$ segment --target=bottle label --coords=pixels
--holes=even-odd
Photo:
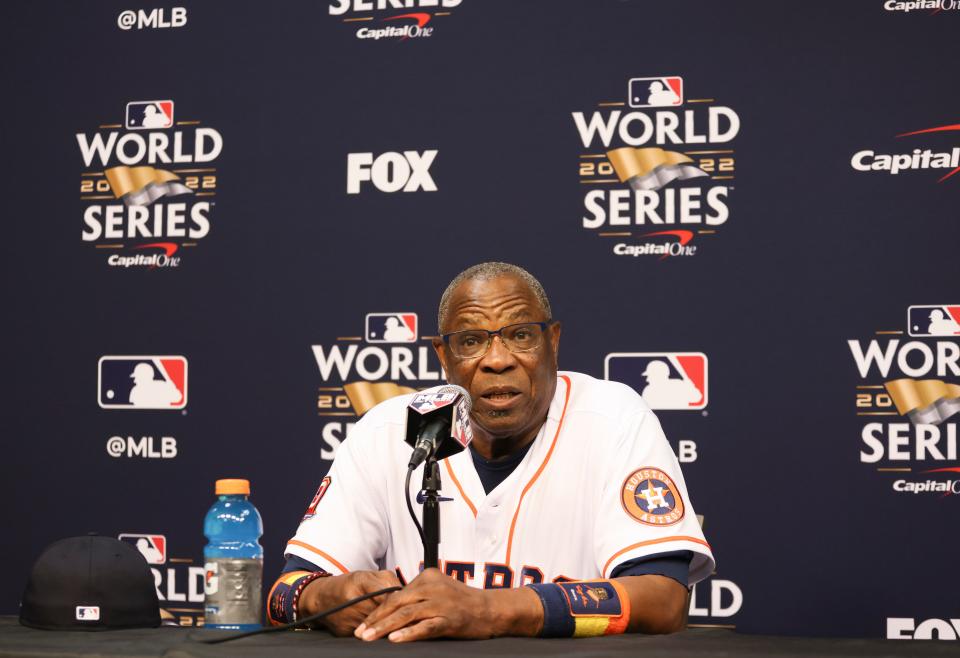
[[[208,560],[205,565],[205,617],[204,621],[205,625],[236,624],[261,624],[262,560],[255,559],[217,558]]]

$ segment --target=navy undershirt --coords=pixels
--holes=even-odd
[[[470,450],[477,473],[486,494],[488,494],[509,476],[521,462],[529,451],[534,442],[531,442],[514,453],[505,457],[494,460],[488,460],[483,457],[470,444]]]
[[[689,566],[693,555],[691,551],[672,551],[636,558],[619,564],[612,570],[610,577],[649,575],[660,575],[668,577],[687,587],[688,583]],[[513,454],[498,460],[488,460],[480,456],[471,445],[470,450],[477,473],[486,494],[488,494],[507,478],[516,468],[526,455],[533,443],[533,441]],[[297,570],[318,571],[319,567],[302,558],[290,555],[283,570],[284,573]]]

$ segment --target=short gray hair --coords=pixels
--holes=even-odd
[[[485,262],[470,267],[460,273],[449,283],[441,297],[438,312],[438,331],[442,333],[442,329],[447,318],[449,307],[449,299],[455,289],[463,282],[475,280],[491,280],[505,275],[517,277],[528,286],[545,313],[547,319],[552,319],[551,307],[544,288],[536,278],[526,270],[518,266],[503,262]]]

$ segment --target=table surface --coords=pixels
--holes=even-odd
[[[946,641],[892,641],[877,639],[841,639],[778,637],[739,634],[726,629],[693,629],[670,636],[623,635],[583,639],[553,639],[502,638],[484,641],[434,641],[397,645],[384,641],[367,643],[351,638],[335,638],[323,631],[274,633],[217,645],[207,645],[196,640],[227,633],[220,631],[171,627],[95,632],[41,631],[20,626],[15,617],[0,617],[0,656],[53,658],[78,656],[198,658],[271,656],[275,658],[314,658],[364,656],[448,656],[455,654],[460,658],[475,656],[522,656],[526,658],[568,656],[588,658],[613,656],[650,657],[659,656],[703,658],[721,656],[758,658],[764,656],[862,656],[897,658],[911,656],[958,656],[958,643]]]

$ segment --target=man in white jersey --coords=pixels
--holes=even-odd
[[[580,636],[632,631],[663,633],[685,628],[688,587],[711,574],[715,561],[694,515],[680,468],[657,420],[638,394],[627,386],[557,369],[560,332],[542,286],[525,269],[502,263],[482,263],[455,277],[441,299],[435,348],[449,382],[466,388],[472,397],[472,447],[441,462],[442,489],[440,569],[422,570],[423,547],[402,493],[411,448],[404,442],[407,395],[388,400],[366,413],[342,445],[286,552],[288,564],[271,592],[268,608],[272,623],[290,622],[386,586],[404,584],[404,590],[356,605],[326,618],[323,624],[335,634],[353,634],[364,640],[410,641],[434,637],[486,638],[503,635]],[[410,495],[416,495],[422,471],[413,475]]]

